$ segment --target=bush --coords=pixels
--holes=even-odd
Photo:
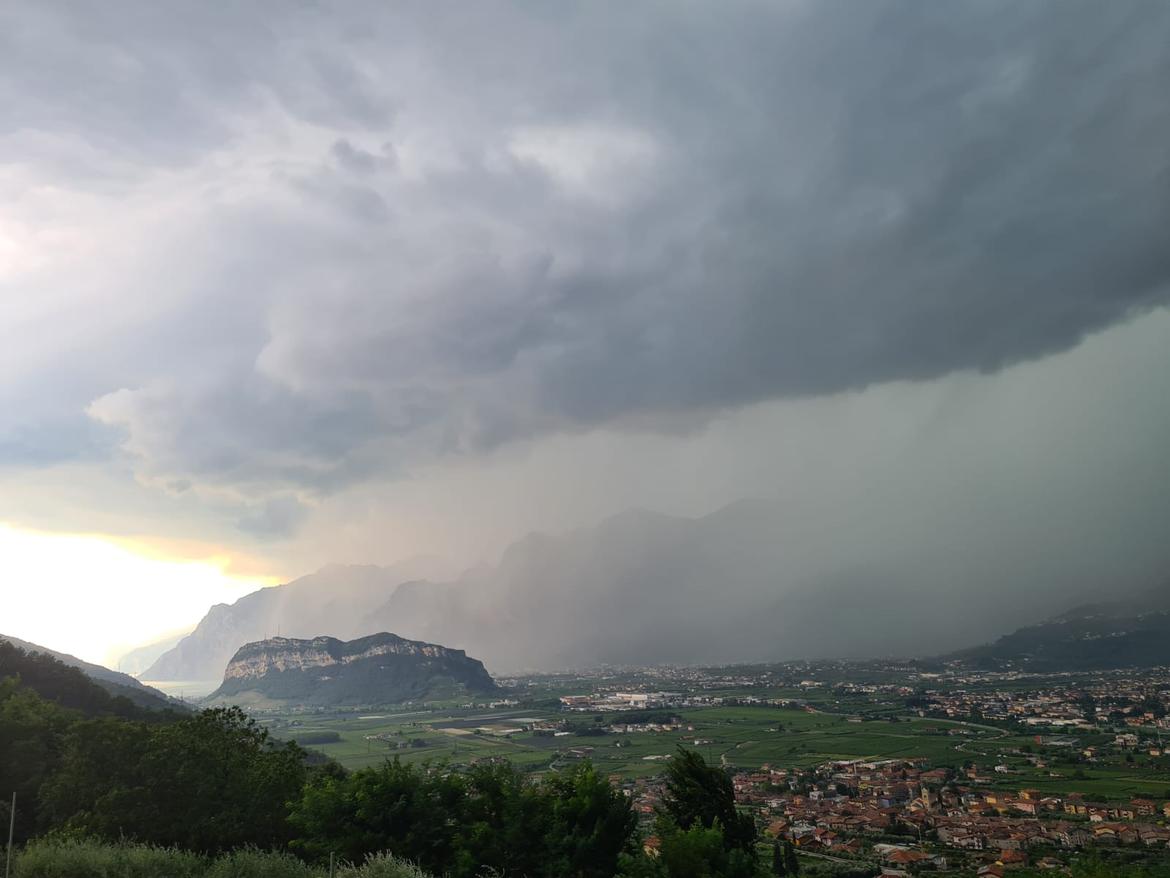
[[[322,872],[313,869],[297,858],[289,854],[280,852],[267,852],[252,848],[244,848],[223,855],[213,860],[205,874],[205,878],[318,878]]]
[[[178,849],[136,844],[115,845],[86,840],[59,838],[32,842],[15,857],[14,878],[163,878],[198,878],[205,873],[206,861],[200,856]]]
[[[337,872],[338,878],[428,878],[427,874],[414,865],[385,853],[369,855],[360,866],[345,865]]]
[[[177,849],[130,843],[113,844],[89,840],[57,837],[33,842],[16,856],[14,867],[14,878],[327,878],[325,868],[313,868],[288,853],[263,851],[253,848],[242,848],[214,858],[208,858]],[[383,853],[371,855],[359,866],[346,864],[337,869],[337,878],[430,878],[413,864]]]

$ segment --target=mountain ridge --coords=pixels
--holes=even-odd
[[[160,691],[145,685],[126,674],[92,663],[86,662],[72,655],[56,651],[12,636],[0,634],[0,642],[9,644],[29,656],[45,656],[79,672],[95,685],[114,698],[125,698],[136,706],[150,710],[178,709],[180,705]]]
[[[505,547],[494,564],[482,565],[451,579],[403,575],[402,569],[332,566],[268,592],[263,619],[251,612],[254,595],[210,612],[194,633],[155,666],[170,664],[168,679],[219,679],[235,647],[279,633],[304,638],[323,632],[345,639],[381,631],[459,647],[483,659],[493,671],[556,670],[611,664],[717,664],[809,658],[938,655],[959,645],[983,643],[1005,631],[1005,617],[1028,622],[1050,615],[1052,594],[1025,588],[1034,571],[1014,571],[1009,558],[988,555],[971,539],[952,545],[927,542],[910,567],[873,532],[874,515],[892,516],[889,510],[856,506],[842,507],[840,527],[826,528],[822,520],[778,501],[747,498],[692,518],[632,509],[562,533],[532,532]],[[1065,579],[1061,598],[1073,603],[1092,597],[1095,585],[1088,574]],[[842,551],[844,534],[855,534],[855,544]]]
[[[1083,604],[1035,624],[1022,627],[982,645],[943,656],[945,661],[958,661],[986,668],[1019,668],[1037,671],[1090,670],[1141,667],[1170,666],[1170,592],[1169,588],[1139,593],[1135,596],[1114,601]]]

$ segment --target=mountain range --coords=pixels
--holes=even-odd
[[[840,530],[830,530],[773,501],[743,500],[700,518],[683,518],[634,509],[563,534],[532,533],[509,546],[497,562],[445,579],[420,575],[419,563],[388,567],[332,565],[287,584],[251,593],[233,604],[214,606],[196,628],[141,675],[144,680],[217,680],[241,645],[278,635],[307,639],[323,635],[347,639],[387,630],[418,640],[449,644],[482,658],[493,671],[550,670],[603,664],[711,664],[808,658],[935,655],[965,644],[974,645],[1052,614],[1053,592],[1028,587],[1023,574],[1012,574],[1012,558],[981,553],[973,540],[950,546],[926,539],[912,561],[866,533],[867,522],[880,519],[887,530],[897,511],[855,509]],[[1061,580],[1061,602],[1067,605],[1092,592],[1088,576],[1083,584]]]
[[[384,632],[346,642],[327,636],[308,640],[278,637],[244,645],[235,653],[225,670],[223,683],[208,700],[264,700],[315,706],[395,704],[418,699],[493,692],[497,687],[481,662],[462,652],[435,644],[413,641]]]
[[[261,589],[242,597],[233,604],[215,604],[193,631],[155,659],[139,676],[145,680],[171,681],[176,680],[209,681],[221,679],[226,665],[242,645],[280,635],[301,639],[325,635],[348,639],[376,632],[367,619],[370,613],[387,601],[395,588],[404,581],[422,578],[443,566],[434,558],[420,558],[387,567],[330,565],[284,585]]]

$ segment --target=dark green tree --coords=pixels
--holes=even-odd
[[[772,861],[771,863],[773,876],[787,876],[787,866],[785,862],[784,851],[782,844],[778,841],[772,848]]]
[[[784,845],[784,862],[787,873],[792,876],[797,876],[800,872],[800,863],[793,846],[791,842],[785,840]]]
[[[528,781],[518,769],[509,763],[474,766],[468,774],[470,793],[468,798],[466,824],[462,831],[462,840],[467,852],[464,875],[476,874],[485,866],[505,875],[543,876],[547,867],[547,839],[551,829],[551,815],[548,801],[539,788]]]
[[[569,771],[554,775],[545,782],[544,789],[550,804],[550,823],[547,833],[547,858],[549,874],[561,875],[573,878],[611,878],[617,871],[619,857],[628,847],[636,829],[637,819],[627,798],[609,784],[588,762]]]
[[[69,734],[60,767],[42,789],[42,811],[54,821],[104,838],[128,838],[203,852],[221,851],[248,844],[268,847],[288,842],[287,803],[298,795],[305,778],[303,752],[294,744],[275,745],[264,730],[237,708],[211,710],[168,725],[150,725],[107,719],[78,724]]]
[[[761,871],[758,862],[752,854],[737,848],[727,848],[723,833],[717,828],[705,828],[697,823],[687,830],[674,829],[663,834],[659,861],[666,878],[759,878]]]
[[[124,834],[135,835],[138,826],[149,822],[154,816],[143,773],[143,759],[150,749],[151,729],[144,724],[109,718],[77,722],[69,731],[59,767],[40,790],[41,814],[49,825],[77,828],[99,837],[115,838]]]
[[[729,778],[720,768],[708,765],[699,752],[680,746],[668,764],[663,812],[676,826],[685,831],[697,825],[705,829],[721,828],[725,847],[755,855],[756,831],[754,821],[747,815],[739,813],[735,806],[734,791]]]
[[[306,785],[293,805],[289,819],[294,829],[293,848],[313,860],[327,860],[331,852],[346,861],[360,862],[369,854],[385,851],[413,860],[431,872],[456,874],[461,845],[457,844],[457,833],[466,816],[467,781],[460,774],[430,773],[401,763],[398,758],[345,776],[321,775]]]
[[[484,869],[532,878],[609,878],[617,872],[620,855],[630,852],[636,820],[628,801],[616,791],[587,763],[534,784],[509,763],[475,766],[464,775],[434,766],[412,767],[395,760],[345,776],[321,776],[306,786],[289,817],[297,833],[292,847],[311,859],[325,860],[330,852],[357,863],[368,854],[384,850],[417,863],[428,872],[462,878],[479,875]]]
[[[45,825],[37,810],[38,790],[58,765],[66,731],[77,715],[49,702],[21,684],[17,677],[0,680],[0,793],[4,832],[8,830],[10,811],[10,794],[16,792],[17,810],[15,825],[16,839],[22,842]]]

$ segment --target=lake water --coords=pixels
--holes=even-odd
[[[221,680],[201,681],[160,681],[140,680],[143,684],[157,689],[172,697],[180,697],[186,699],[198,699],[210,694],[220,685]]]

